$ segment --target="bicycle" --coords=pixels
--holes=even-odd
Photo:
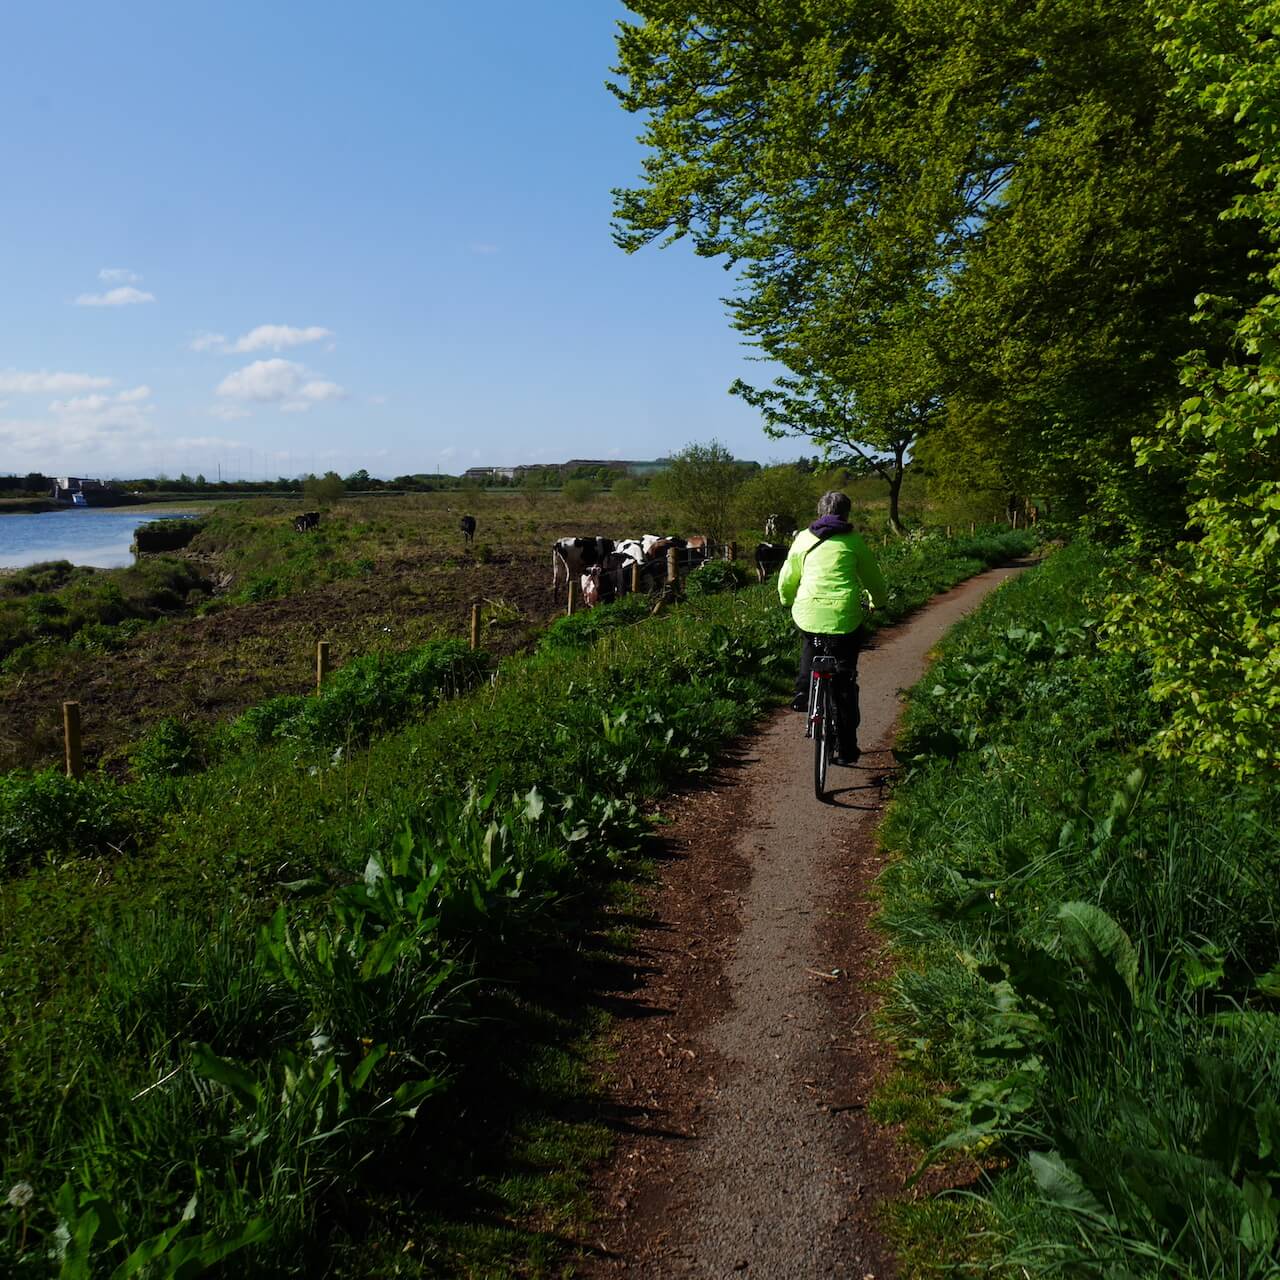
[[[825,798],[826,780],[830,761],[839,751],[835,702],[834,677],[845,665],[832,654],[815,652],[812,664],[806,737],[814,740],[814,779],[815,795],[820,801]],[[821,647],[821,640],[815,640],[815,651]]]

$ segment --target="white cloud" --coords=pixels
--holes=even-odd
[[[150,397],[150,388],[140,387],[113,394],[94,393],[55,400],[49,406],[49,417],[37,419],[0,419],[0,444],[8,454],[28,457],[50,472],[62,466],[73,466],[78,473],[92,473],[92,468],[104,467],[137,457],[138,449],[157,435],[150,421],[151,406],[143,402]],[[73,390],[75,386],[59,388]]]
[[[122,403],[139,402],[149,399],[152,393],[150,388],[144,384],[118,393],[116,399]]]
[[[500,252],[500,246],[492,243],[484,242],[472,242],[469,246],[471,253],[482,256],[491,256]]]
[[[146,427],[146,416],[152,408],[143,404],[151,395],[150,387],[141,386],[111,395],[99,393],[74,397],[68,400],[54,400],[48,410],[65,423],[91,428],[128,428],[141,429]]]
[[[334,336],[331,330],[318,326],[299,328],[286,325],[267,324],[258,326],[225,349],[233,353],[249,353],[260,350],[269,349],[277,351],[323,340]]]
[[[303,412],[320,403],[345,398],[347,391],[336,382],[312,376],[303,365],[279,357],[256,361],[223,379],[214,393],[225,399],[242,402],[279,403],[283,412]]]
[[[98,274],[98,278],[105,283],[120,284],[130,284],[139,282],[142,277],[130,269],[122,268],[102,268]]]
[[[216,388],[215,394],[229,399],[268,402],[282,400],[296,391],[306,372],[302,365],[280,358],[257,361],[227,376]]]
[[[200,352],[211,350],[223,351],[227,349],[225,335],[217,333],[201,332],[189,343],[189,350]]]
[[[68,393],[107,387],[113,382],[111,378],[76,373],[40,371],[36,372],[25,372],[14,370],[0,371],[0,392],[14,394]]]
[[[388,401],[388,396],[384,394],[376,394],[368,396],[368,403],[372,406],[380,406],[385,405]]]
[[[132,286],[122,286],[100,294],[80,294],[74,302],[79,306],[102,307],[113,307],[155,302],[155,296],[149,292],[142,291]]]

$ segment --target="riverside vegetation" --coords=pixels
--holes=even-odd
[[[1121,558],[1086,542],[1071,546],[1002,590],[947,638],[939,661],[912,695],[900,751],[909,769],[883,831],[897,859],[882,879],[882,922],[903,960],[887,999],[886,1018],[906,1071],[878,1100],[881,1118],[904,1121],[935,1158],[959,1150],[975,1155],[986,1170],[971,1194],[897,1208],[898,1230],[917,1273],[933,1274],[940,1256],[959,1274],[1162,1276],[1199,1280],[1280,1275],[1280,911],[1280,808],[1273,786],[1205,775],[1154,750],[1171,714],[1148,697],[1149,659],[1108,647],[1103,627],[1111,592],[1148,590]]]
[[[599,907],[643,870],[639,852],[655,797],[705,768],[717,748],[785,694],[793,664],[793,632],[769,585],[737,591],[690,591],[687,604],[637,622],[631,601],[556,623],[533,653],[505,658],[482,683],[483,658],[440,642],[347,667],[318,699],[277,699],[209,731],[162,723],[131,749],[129,777],[70,782],[46,773],[13,772],[0,779],[0,826],[7,851],[0,894],[1,1151],[11,1201],[0,1224],[0,1270],[17,1275],[192,1275],[234,1255],[236,1269],[262,1275],[544,1273],[565,1253],[564,1233],[582,1210],[582,1165],[602,1150],[603,1128],[581,1112],[588,1077],[572,1046],[592,1027],[592,966],[610,963]],[[885,552],[893,619],[948,585],[1032,545],[1029,536],[1005,533],[971,539],[917,538]]]

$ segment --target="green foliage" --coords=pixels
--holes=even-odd
[[[225,740],[240,749],[284,739],[310,747],[346,747],[404,723],[441,699],[453,695],[473,685],[489,662],[483,651],[470,651],[462,640],[433,641],[401,655],[375,654],[355,658],[331,674],[317,696],[284,695],[267,701],[241,715],[222,732]]]
[[[1156,573],[1122,595],[1112,610],[1117,644],[1152,658],[1151,694],[1172,713],[1157,741],[1166,757],[1186,759],[1208,774],[1275,781],[1280,772],[1280,424],[1280,268],[1275,266],[1280,237],[1276,192],[1280,181],[1280,147],[1274,130],[1280,83],[1274,48],[1280,5],[1224,2],[1187,7],[1171,3],[1156,6],[1170,39],[1165,50],[1179,75],[1182,92],[1213,116],[1233,122],[1247,156],[1232,167],[1249,177],[1254,191],[1237,198],[1227,217],[1260,222],[1268,271],[1266,296],[1239,314],[1237,300],[1201,295],[1197,319],[1209,331],[1235,315],[1235,358],[1218,364],[1203,350],[1192,353],[1183,363],[1182,381],[1189,396],[1137,445],[1138,461],[1156,474],[1171,472],[1186,477],[1188,534],[1171,552],[1157,552]]]
[[[322,476],[306,475],[303,485],[303,497],[305,502],[324,508],[332,507],[341,500],[346,490],[346,485],[340,476],[334,471],[328,471]]]
[[[0,773],[0,878],[11,876],[44,857],[97,855],[132,848],[149,833],[154,817],[142,797],[111,782],[91,776],[77,782],[51,769],[33,774]]]
[[[741,285],[728,305],[737,328],[789,371],[770,388],[738,387],[777,434],[806,434],[836,453],[862,451],[891,486],[911,438],[986,414],[1016,492],[1046,494],[1064,509],[1092,506],[1110,516],[1153,507],[1165,486],[1136,477],[1128,439],[1166,404],[1176,383],[1172,361],[1189,345],[1188,304],[1199,290],[1234,291],[1247,277],[1248,237],[1216,216],[1244,183],[1221,169],[1232,148],[1231,129],[1167,93],[1173,78],[1159,51],[1154,9],[1138,0],[1070,0],[962,8],[946,0],[784,0],[761,10],[722,0],[701,3],[637,0],[634,20],[620,25],[616,95],[641,120],[647,152],[642,185],[616,193],[616,240],[627,250],[687,236],[701,255],[725,258]],[[1189,6],[1197,20],[1231,5]]]
[[[152,520],[138,526],[134,535],[134,546],[139,553],[153,553],[175,551],[188,546],[201,530],[201,522],[189,519]]]
[[[739,526],[762,531],[769,515],[778,514],[790,521],[793,528],[802,528],[812,519],[818,495],[814,475],[791,464],[764,467],[744,479],[735,496],[735,515]]]
[[[1280,1064],[1280,1041],[1267,983],[1280,938],[1274,879],[1280,869],[1276,796],[1262,789],[1231,789],[1143,755],[1162,720],[1146,695],[1142,660],[1103,647],[1098,619],[1110,565],[1098,550],[1080,543],[1003,589],[949,637],[940,660],[911,697],[901,750],[908,767],[884,832],[899,857],[882,878],[884,924],[906,960],[893,982],[888,1019],[911,1066],[953,1085],[941,1111],[947,1128],[934,1155],[958,1148],[996,1155],[980,1248],[995,1250],[998,1264],[1034,1275],[1159,1274],[1186,1278],[1264,1275],[1276,1266],[1280,1167],[1269,1137],[1277,1115],[1267,1083]]]
[[[728,449],[717,441],[713,440],[706,444],[689,444],[672,458],[669,466],[654,476],[649,486],[654,495],[674,508],[685,525],[685,533],[706,535],[713,543],[724,542],[732,531],[732,516],[734,499],[744,479],[743,470]]]
[[[754,581],[754,576],[745,563],[714,559],[710,559],[700,566],[684,580],[684,589],[688,595],[695,596],[735,590]]]
[[[74,640],[83,632],[88,632],[81,648],[111,648],[111,637],[105,628],[184,612],[193,593],[200,599],[210,588],[197,567],[189,562],[158,557],[145,559],[124,570],[77,570],[63,562],[39,565],[0,582],[0,660],[5,671],[20,671],[39,664],[41,649],[55,655],[58,646]]]
[[[563,494],[571,502],[578,505],[586,504],[595,494],[595,484],[591,480],[584,478],[574,478],[566,481],[562,487]]]
[[[629,476],[623,476],[613,482],[611,492],[618,501],[625,504],[633,501],[640,489],[639,481]]]
[[[538,652],[549,653],[559,650],[582,648],[591,644],[603,633],[635,623],[648,615],[652,606],[645,594],[628,595],[614,602],[558,618],[544,630],[538,641]]]

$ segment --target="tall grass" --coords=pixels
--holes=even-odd
[[[940,1147],[1006,1156],[1009,1168],[988,1176],[985,1250],[1026,1275],[1247,1277],[1276,1275],[1280,1164],[1274,1083],[1280,1062],[1280,842],[1275,794],[1215,787],[1150,758],[1143,748],[1157,724],[1140,667],[1098,647],[1095,628],[1108,568],[1103,552],[1077,544],[1005,589],[947,641],[942,659],[914,692],[901,751],[910,768],[885,827],[885,840],[900,855],[883,879],[883,923],[904,957],[887,1009],[894,1038],[916,1070],[953,1086],[939,1113]]]

